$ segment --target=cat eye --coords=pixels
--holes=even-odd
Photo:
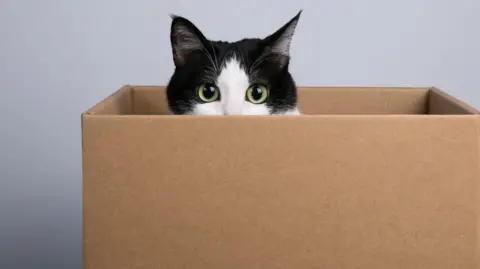
[[[266,100],[268,96],[268,90],[266,86],[262,85],[252,85],[247,89],[246,96],[248,101],[254,104],[260,104],[266,101]]]
[[[219,90],[215,85],[211,84],[201,84],[197,89],[197,93],[200,99],[205,102],[207,103],[212,102],[218,100],[218,99],[220,95]]]

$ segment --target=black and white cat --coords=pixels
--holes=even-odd
[[[199,29],[189,20],[180,16],[172,15],[171,34],[170,36],[175,70],[167,86],[167,97],[170,114],[185,115],[300,115],[297,103],[297,90],[294,80],[289,72],[290,44],[302,10],[299,13],[274,33],[262,39],[258,38],[247,38],[235,42],[215,41],[207,39]]]

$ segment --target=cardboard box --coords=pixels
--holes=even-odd
[[[304,116],[235,116],[221,117],[175,116],[165,115],[167,111],[163,87],[125,86],[82,114],[84,201],[84,269],[150,269],[155,268],[232,269],[299,268],[426,269],[480,268],[479,195],[480,164],[479,121],[477,110],[435,88],[374,88],[346,87],[300,88],[299,97]]]

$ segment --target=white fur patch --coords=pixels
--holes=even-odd
[[[220,73],[216,81],[216,83],[220,90],[221,100],[217,102],[196,105],[195,108],[194,114],[207,115],[270,115],[269,111],[265,104],[253,104],[245,100],[246,91],[250,85],[250,80],[245,70],[241,66],[239,60],[232,56],[222,67]]]
[[[297,116],[301,115],[301,114],[298,108],[294,108],[294,109],[289,110],[283,113],[283,115],[290,116]]]

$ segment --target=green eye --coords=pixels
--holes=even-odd
[[[215,85],[209,84],[203,84],[198,87],[197,92],[198,95],[201,100],[207,103],[215,101],[219,98],[219,90]]]
[[[267,86],[259,85],[252,85],[247,89],[246,96],[248,101],[254,104],[259,104],[264,103],[268,96],[268,91],[266,87]]]

